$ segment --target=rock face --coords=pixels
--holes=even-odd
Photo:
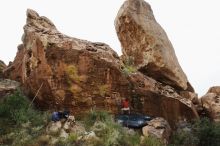
[[[118,55],[107,45],[103,43],[94,43],[87,41],[69,37],[60,33],[52,22],[48,18],[39,16],[34,10],[27,10],[27,22],[24,28],[24,33],[22,38],[23,44],[19,45],[17,54],[12,64],[8,67],[4,73],[7,77],[21,82],[23,84],[25,93],[30,97],[34,97],[39,89],[35,102],[41,107],[50,108],[69,108],[72,112],[77,113],[87,111],[94,107],[103,109],[107,107],[112,111],[117,111],[116,104],[117,99],[122,97],[127,97],[129,93],[128,82],[126,78],[121,71],[121,64]]]
[[[169,138],[171,134],[171,129],[168,122],[165,119],[161,118],[156,118],[148,122],[148,125],[142,128],[143,135],[146,136],[153,136],[161,140],[165,145],[168,144]]]
[[[166,119],[174,129],[175,122],[176,123],[181,120],[186,120],[197,119],[199,118],[198,114],[194,105],[190,99],[187,99],[179,95],[175,90],[175,89],[168,85],[164,85],[156,81],[155,80],[140,73],[134,73],[129,76],[129,79],[133,86],[133,91],[134,91],[131,97],[132,101],[135,103],[131,102],[132,106],[133,107],[137,107],[134,110],[139,112],[146,113],[153,116],[162,117]]]
[[[122,62],[118,56],[108,45],[101,43],[95,43],[70,37],[60,33],[52,22],[48,18],[40,16],[33,10],[27,10],[27,22],[24,28],[24,33],[22,38],[23,44],[19,45],[17,54],[14,60],[4,71],[4,76],[22,83],[23,88],[26,95],[31,98],[36,97],[34,101],[39,107],[49,109],[57,109],[59,110],[68,109],[73,113],[77,114],[88,111],[92,109],[103,109],[115,113],[120,111],[122,97],[128,97],[131,103],[131,108],[133,111],[140,112],[153,116],[164,117],[171,125],[171,127],[175,127],[175,123],[182,119],[190,120],[199,117],[190,99],[183,98],[175,89],[168,84],[166,79],[161,83],[149,76],[144,75],[138,71],[133,71],[136,73],[124,73],[125,70],[131,70]],[[162,69],[155,66],[155,69]],[[159,70],[160,74],[164,71]]]
[[[19,87],[19,83],[18,82],[7,79],[0,79],[0,101],[4,98],[2,97],[6,97],[5,96],[10,94],[14,92]]]
[[[210,118],[215,121],[218,122],[220,122],[220,86],[214,86],[216,87],[211,87],[208,92],[207,94],[202,97],[201,98],[202,105],[205,110],[207,113],[209,117]]]
[[[6,66],[4,62],[0,60],[0,78],[4,77],[3,76],[3,71],[6,67]]]
[[[128,60],[132,60],[137,69],[146,75],[152,77],[158,81],[166,84],[176,88],[177,89],[189,90],[193,91],[189,84],[186,76],[179,64],[172,45],[168,38],[166,33],[161,26],[157,23],[155,19],[150,5],[143,0],[127,0],[120,9],[117,16],[115,20],[115,26],[117,34],[122,46],[123,57],[124,63]]]

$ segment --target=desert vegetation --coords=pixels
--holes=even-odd
[[[20,91],[16,91],[15,93],[6,97],[2,103],[0,103],[0,144],[7,145],[17,145],[15,146],[24,145],[28,143],[29,143],[35,139],[40,135],[41,135],[44,130],[46,123],[48,123],[48,116],[47,112],[42,112],[35,109],[30,103],[31,103],[26,97],[22,95]]]
[[[51,145],[51,139],[46,133],[46,128],[50,121],[48,112],[44,112],[37,110],[34,106],[30,105],[30,101],[19,91],[16,91],[15,93],[4,98],[4,99],[0,104],[0,144],[4,145],[21,146],[19,145],[28,146],[35,145],[39,146],[44,145]],[[81,134],[72,132],[69,134],[67,138],[61,138],[58,133],[53,135],[57,138],[56,142],[52,145],[61,146],[162,146],[163,144],[156,138],[151,136],[147,137],[142,136],[141,130],[136,130],[130,129],[123,127],[114,121],[114,116],[104,111],[97,111],[93,110],[77,119],[77,122],[81,124],[86,129],[84,130],[92,132],[96,135],[92,138],[84,139],[85,136],[82,132]],[[220,146],[220,123],[215,123],[206,118],[199,120],[193,122],[188,129],[179,129],[173,133],[171,137],[169,146]]]
[[[215,123],[211,121],[207,118],[203,118],[200,120],[194,121],[192,124],[190,129],[186,129],[178,130],[175,132],[171,138],[170,146],[219,146],[220,144],[220,123]]]
[[[129,57],[124,61],[123,68],[122,70],[125,75],[128,75],[132,73],[137,72],[137,70],[135,66],[134,65],[134,59],[131,57]]]

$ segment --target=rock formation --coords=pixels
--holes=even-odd
[[[150,5],[143,0],[127,0],[121,7],[115,20],[115,26],[117,34],[122,46],[123,58],[124,62],[131,60],[136,68],[142,73],[155,79],[158,81],[171,86],[177,89],[188,90],[193,91],[193,90],[189,83],[185,74],[181,68],[179,64],[172,45],[168,38],[167,34],[155,19]]]
[[[60,33],[49,19],[45,17],[41,17],[34,11],[29,9],[27,12],[27,22],[24,28],[24,33],[22,38],[23,44],[19,45],[17,54],[12,64],[8,67],[4,73],[9,78],[19,81],[23,84],[25,93],[30,97],[34,97],[37,93],[37,97],[35,101],[40,107],[51,108],[67,108],[76,113],[90,110],[92,107],[101,108],[107,108],[115,112],[117,109],[114,101],[121,97],[125,97],[129,96],[128,81],[121,71],[121,64],[118,55],[107,45],[103,43],[94,43],[87,41],[69,37]]]
[[[24,28],[24,33],[22,38],[23,44],[19,45],[17,54],[13,62],[4,70],[4,76],[21,82],[26,95],[31,98],[36,97],[34,101],[39,107],[48,109],[62,109],[67,108],[73,113],[77,114],[88,111],[91,109],[104,109],[114,113],[120,111],[121,97],[129,97],[132,111],[141,112],[153,116],[158,116],[163,117],[174,127],[176,122],[182,119],[186,119],[190,120],[199,117],[191,100],[182,97],[176,89],[170,86],[174,84],[169,84],[165,78],[158,79],[153,76],[147,76],[136,70],[132,70],[132,66],[122,63],[118,55],[107,45],[103,43],[95,43],[70,37],[60,33],[52,22],[48,18],[40,16],[33,10],[27,10],[27,22]],[[186,88],[187,81],[178,80],[178,87]],[[161,76],[164,70],[155,66],[155,68]],[[178,64],[177,60],[170,60],[169,64]],[[181,74],[185,76],[183,71],[172,79]],[[177,82],[175,82],[175,87],[177,86]],[[171,52],[168,49],[168,54]]]
[[[220,86],[214,86],[216,87],[212,87],[208,90],[207,94],[201,97],[201,100],[203,108],[204,108],[208,115],[208,117],[217,122],[220,122]]]
[[[194,105],[190,99],[187,99],[179,95],[172,86],[162,84],[149,77],[146,76],[140,73],[130,74],[129,79],[133,86],[133,90],[134,92],[132,96],[131,97],[135,102],[134,108],[136,104],[140,103],[136,107],[142,111],[138,111],[140,112],[147,113],[150,115],[160,117],[164,117],[169,123],[172,127],[180,120],[188,119],[197,119],[200,117],[199,116],[196,109]],[[136,99],[138,98],[139,100]]]
[[[157,138],[166,145],[168,144],[169,138],[171,134],[171,129],[169,124],[165,119],[161,118],[156,118],[148,122],[148,125],[142,128],[143,135],[148,137],[149,136],[153,136]]]
[[[6,67],[6,66],[4,62],[0,60],[0,78],[4,77],[3,76],[3,71]]]
[[[16,91],[16,90],[19,86],[20,84],[18,82],[7,79],[0,79],[0,102],[3,98],[4,100],[4,97],[10,94],[11,94]]]

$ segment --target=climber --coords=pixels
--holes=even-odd
[[[123,98],[122,103],[122,110],[121,108],[122,114],[130,114],[129,102],[128,98]]]

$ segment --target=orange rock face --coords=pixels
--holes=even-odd
[[[122,46],[123,57],[124,63],[128,60],[132,60],[137,69],[144,74],[153,78],[158,81],[171,86],[177,89],[185,90],[189,90],[193,91],[189,84],[186,76],[178,62],[174,49],[166,33],[160,25],[156,21],[154,17],[153,12],[149,4],[142,0],[127,0],[121,7],[115,20],[115,27],[120,41]]]
[[[39,16],[34,10],[27,10],[27,22],[24,28],[24,33],[22,38],[23,44],[19,45],[17,54],[14,61],[4,70],[4,75],[9,78],[21,82],[26,95],[32,99],[36,96],[35,102],[38,107],[49,109],[68,109],[76,114],[88,111],[92,109],[103,109],[115,113],[120,111],[122,97],[128,97],[130,101],[130,106],[133,112],[141,112],[153,116],[157,116],[164,117],[173,127],[178,120],[198,118],[198,115],[195,110],[191,100],[181,97],[177,91],[169,85],[159,82],[151,77],[144,75],[130,66],[123,64],[118,55],[107,45],[103,43],[95,43],[70,37],[63,34],[58,31],[55,26],[48,18]]]
[[[150,115],[159,117],[163,117],[170,123],[172,127],[180,120],[182,120],[187,119],[185,120],[197,119],[200,117],[199,116],[194,105],[190,99],[187,99],[179,95],[172,86],[162,84],[149,77],[146,76],[140,73],[138,73],[130,75],[130,81],[132,82],[133,88],[135,92],[131,98],[138,97],[140,98],[139,102],[142,103],[137,107],[143,107],[139,110],[144,113],[148,113]]]
[[[105,108],[107,100],[106,97],[111,97],[107,103],[110,105],[107,107],[114,111],[118,109],[114,107],[116,98],[120,98],[128,95],[128,82],[125,76],[122,74],[120,62],[118,55],[107,45],[102,43],[94,43],[69,37],[60,33],[49,19],[40,16],[32,10],[27,10],[27,23],[24,27],[23,44],[19,45],[17,54],[13,63],[9,66],[5,72],[5,75],[12,79],[19,81],[23,84],[26,94],[33,98],[37,94],[36,102],[40,107],[51,108],[68,108],[74,112],[83,112],[84,110],[88,110],[94,107],[101,108]]]

